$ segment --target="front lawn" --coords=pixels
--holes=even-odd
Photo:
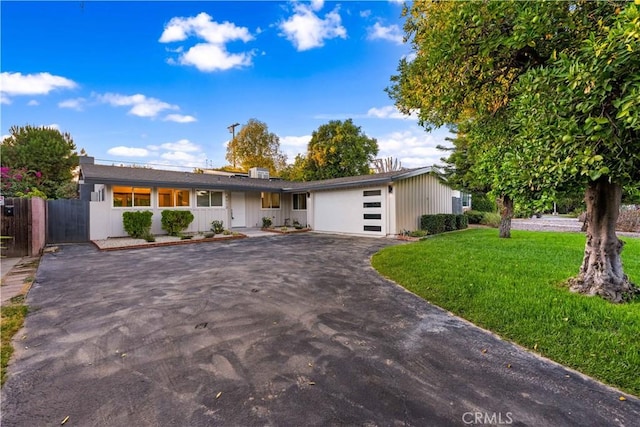
[[[532,232],[513,230],[511,239],[499,239],[496,229],[475,229],[440,235],[415,243],[385,248],[373,257],[373,266],[382,274],[429,301],[503,337],[611,385],[640,396],[640,299],[625,305],[615,305],[596,297],[587,297],[571,293],[562,283],[576,274],[581,263],[585,241],[584,235],[580,233]],[[636,284],[640,283],[640,239],[622,237],[626,242],[622,256],[625,272]]]

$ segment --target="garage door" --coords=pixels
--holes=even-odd
[[[386,235],[386,220],[385,216],[386,206],[383,190],[379,188],[362,189],[316,192],[314,200],[314,229],[318,231],[366,235],[382,236]]]

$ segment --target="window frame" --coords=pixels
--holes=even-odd
[[[183,188],[157,187],[157,207],[165,209],[170,208],[187,209],[191,208],[191,190]],[[172,204],[168,206],[161,206],[161,190],[171,190],[171,200]],[[187,192],[188,195],[187,200],[189,205],[180,205],[176,204],[178,195],[181,192]]]
[[[153,192],[151,187],[139,187],[123,185],[113,185],[111,188],[112,204],[112,208],[122,209],[123,208],[150,208],[152,205],[152,194]],[[117,188],[122,189],[128,188],[132,190],[129,194],[131,203],[131,205],[126,204],[122,206],[115,206],[116,198],[116,194],[128,194],[123,191],[116,191]],[[136,204],[136,194],[148,195],[148,204],[144,205]],[[149,192],[140,192],[136,193],[136,190],[146,190]]]
[[[261,192],[261,210],[280,210],[281,208],[282,202],[281,193],[277,192]],[[277,206],[274,207],[273,198],[274,194],[278,196],[278,202]],[[265,201],[266,195],[269,195],[268,199],[270,203],[269,202],[269,207],[265,207]]]
[[[195,208],[203,208],[224,209],[225,207],[225,192],[222,190],[209,190],[195,189],[196,200],[196,204]],[[209,202],[208,206],[199,206],[199,192],[207,192],[208,198],[208,202]],[[212,197],[213,193],[220,193],[221,197],[221,205],[212,205]]]
[[[293,193],[292,196],[292,210],[295,211],[306,211],[307,209],[307,194],[305,193]],[[299,207],[300,203],[300,199],[301,197],[304,201],[304,208]],[[296,199],[298,199],[298,207],[296,207]]]

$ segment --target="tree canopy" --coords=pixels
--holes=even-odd
[[[73,170],[78,164],[78,157],[75,144],[69,133],[62,133],[56,129],[44,127],[35,127],[27,125],[23,127],[14,126],[10,128],[10,136],[4,139],[0,145],[0,163],[3,168],[3,194],[11,196],[25,194],[32,192],[36,189],[49,198],[75,197],[76,189],[72,182]]]
[[[269,132],[267,124],[256,119],[251,118],[241,129],[235,137],[228,145],[227,150],[226,159],[234,166],[244,170],[254,167],[268,168],[272,175],[277,175],[286,165],[286,155],[281,152],[279,138],[276,134]]]
[[[450,171],[471,188],[487,185],[508,203],[515,198],[527,203],[546,204],[559,194],[573,191],[580,185],[585,191],[589,223],[585,256],[578,280],[583,293],[596,293],[617,301],[628,298],[635,291],[622,271],[619,255],[622,245],[615,235],[615,223],[623,188],[637,188],[640,181],[640,140],[638,133],[640,118],[640,44],[640,23],[637,6],[627,2],[590,2],[581,0],[568,2],[475,1],[471,2],[415,2],[405,10],[405,30],[416,54],[415,59],[403,59],[388,91],[400,110],[407,113],[417,111],[421,124],[428,128],[447,124],[457,126],[459,131],[449,163]]]
[[[317,180],[362,175],[371,173],[370,166],[378,152],[377,139],[368,137],[360,128],[349,119],[344,121],[335,120],[321,126],[313,133],[307,148],[307,155],[303,158],[297,159],[305,180]]]

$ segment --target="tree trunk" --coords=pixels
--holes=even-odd
[[[640,291],[628,278],[624,273],[620,255],[624,244],[617,236],[615,230],[620,208],[622,189],[620,185],[611,183],[603,177],[589,185],[586,191],[585,198],[587,209],[587,236],[583,261],[578,276],[570,279],[569,284],[572,291],[590,295],[598,295],[610,301],[618,303],[630,300]]]
[[[503,196],[498,202],[501,218],[499,229],[499,238],[511,238],[511,222],[513,215],[513,200],[508,196]]]

